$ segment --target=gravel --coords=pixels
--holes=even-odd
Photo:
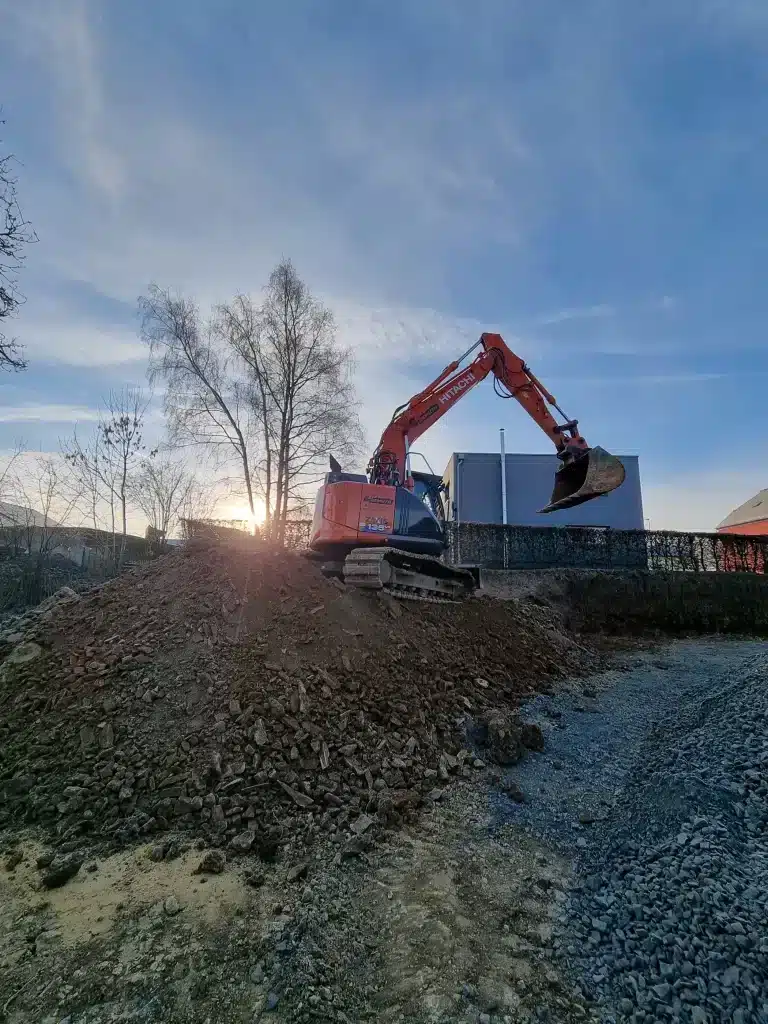
[[[536,698],[522,712],[540,723],[548,741],[545,753],[525,760],[509,773],[530,799],[521,805],[499,796],[497,810],[573,854],[579,879],[561,918],[555,949],[578,979],[600,1021],[760,1024],[768,1019],[768,651],[756,642],[696,642],[642,655],[631,673],[609,672],[589,680],[591,697],[575,691],[568,700]]]

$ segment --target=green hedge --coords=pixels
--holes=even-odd
[[[609,633],[637,633],[653,629],[676,634],[707,633],[723,633],[768,636],[768,577],[756,574],[728,572],[653,573],[636,571],[623,573],[600,573],[569,578],[566,585],[575,624],[585,631],[601,631]]]

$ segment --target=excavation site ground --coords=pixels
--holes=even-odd
[[[479,595],[460,604],[434,604],[351,591],[298,554],[200,543],[80,595],[65,588],[39,607],[0,622],[0,1020],[20,1024],[106,1024],[110,1022],[376,1021],[407,1024],[603,1021],[755,1024],[768,1020],[768,651],[762,637],[742,635],[732,613],[703,627],[694,583],[673,589],[635,574],[637,601],[629,608],[630,577],[593,585],[569,573],[494,574]],[[675,600],[675,636],[664,626]],[[709,609],[714,583],[700,583]]]

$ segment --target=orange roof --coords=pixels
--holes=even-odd
[[[747,501],[731,512],[718,526],[718,530],[726,529],[730,527],[737,526],[768,519],[768,489],[763,489]]]

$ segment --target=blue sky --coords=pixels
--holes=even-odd
[[[0,90],[5,146],[19,157],[22,207],[40,235],[23,273],[26,303],[14,327],[31,360],[27,373],[0,378],[0,449],[22,436],[31,447],[52,451],[78,420],[84,430],[108,388],[144,380],[144,351],[137,338],[136,299],[150,281],[192,293],[204,307],[242,290],[258,294],[275,262],[286,255],[336,313],[340,336],[355,347],[364,422],[372,448],[392,409],[420,388],[483,330],[500,330],[580,424],[589,443],[640,456],[647,516],[654,527],[710,528],[765,483],[765,460],[757,447],[768,375],[766,267],[768,152],[768,6],[761,0],[582,0],[349,0],[102,2],[89,0],[0,0]],[[418,444],[439,470],[453,450],[496,450],[499,426],[505,426],[508,450],[547,451],[549,442],[513,403],[501,403],[486,383]]]

